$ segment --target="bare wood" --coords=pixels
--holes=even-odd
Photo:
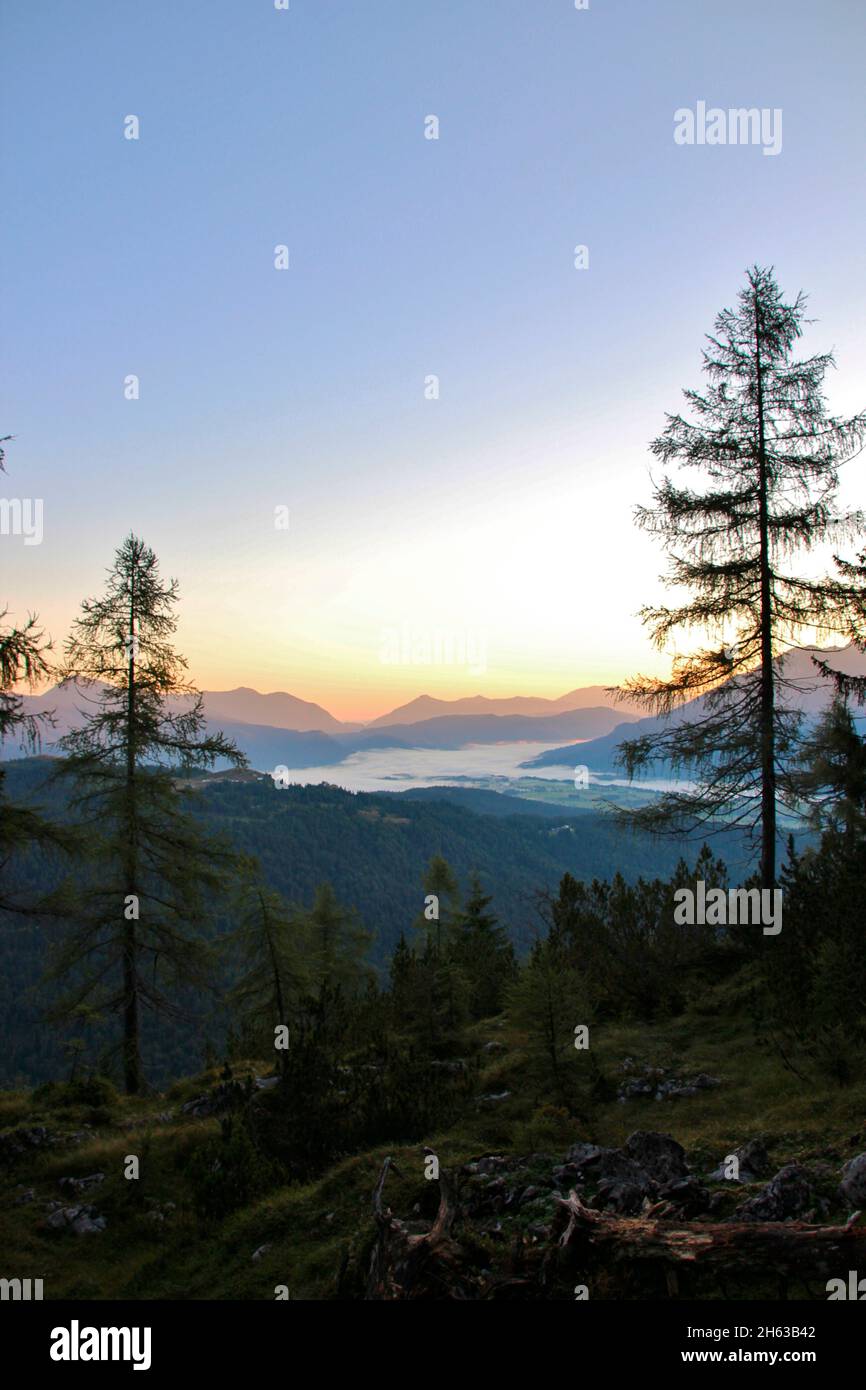
[[[411,1233],[383,1202],[384,1185],[389,1171],[399,1172],[390,1156],[384,1162],[373,1197],[373,1209],[378,1228],[378,1237],[371,1256],[366,1293],[366,1299],[463,1298],[472,1296],[468,1290],[479,1282],[463,1249],[449,1234],[458,1210],[450,1178],[440,1172],[440,1202],[436,1217],[429,1231],[421,1234]]]
[[[559,1209],[552,1234],[561,1250],[580,1250],[606,1264],[624,1261],[656,1261],[672,1269],[679,1265],[724,1272],[754,1274],[762,1268],[801,1279],[813,1276],[837,1275],[866,1264],[866,1226],[824,1226],[798,1222],[697,1222],[677,1224],[652,1217],[622,1218],[586,1207],[574,1191],[566,1198],[556,1198]]]

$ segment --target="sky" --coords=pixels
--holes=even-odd
[[[130,529],[144,537],[181,588],[177,643],[201,688],[287,690],[349,720],[373,717],[417,695],[546,695],[668,669],[669,655],[655,653],[637,610],[661,597],[662,552],[634,526],[633,506],[651,501],[650,441],[700,378],[702,340],[720,309],[734,303],[748,264],[772,264],[786,293],[807,290],[814,323],[802,350],[836,350],[829,405],[842,415],[863,408],[866,302],[863,71],[866,13],[859,0],[591,1],[587,10],[562,0],[293,0],[285,11],[269,0],[90,0],[86,5],[0,0],[3,354],[1,434],[12,434],[2,496],[43,500],[42,544],[0,535],[0,598],[18,616],[35,609],[60,645],[83,597],[99,592],[114,550]],[[782,148],[676,144],[674,112],[697,105],[781,109]],[[842,501],[864,503],[863,460],[846,476]],[[575,268],[575,246],[588,247],[588,268]]]

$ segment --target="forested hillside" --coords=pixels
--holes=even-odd
[[[693,856],[695,847],[674,841],[654,842],[647,835],[625,831],[607,814],[556,815],[547,806],[489,792],[456,789],[400,794],[355,794],[327,785],[278,789],[270,778],[251,780],[199,777],[189,783],[188,806],[210,831],[224,834],[236,852],[257,856],[265,881],[290,902],[310,904],[320,883],[331,883],[339,900],[355,908],[372,937],[370,961],[384,969],[402,932],[409,934],[424,900],[423,877],[430,859],[443,855],[463,884],[475,873],[492,897],[498,918],[522,957],[539,931],[536,894],[555,890],[564,872],[585,881],[610,878],[621,868],[626,880],[671,873],[682,854]],[[40,1022],[47,998],[39,983],[57,927],[48,918],[8,917],[0,937],[0,1084],[47,1079],[57,1074],[59,1038]],[[162,1082],[200,1065],[205,1044],[222,1047],[227,1019],[213,999],[187,999],[193,1019],[163,1019],[157,1028],[145,1017],[155,1081]],[[60,817],[70,817],[67,791],[52,779],[56,760],[33,757],[4,764],[8,794]],[[16,869],[23,886],[44,890],[61,876],[62,865],[33,852]],[[207,919],[209,936],[217,938],[232,928],[232,914],[225,900],[214,899]],[[727,835],[725,854],[735,877],[743,854],[738,838]],[[467,799],[486,809],[482,814],[460,803]]]

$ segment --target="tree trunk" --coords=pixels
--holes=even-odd
[[[270,921],[263,894],[259,892],[259,901],[270,959],[273,972],[276,1004],[277,1004],[278,1022],[281,1026],[287,1026],[284,998],[278,957],[272,935]],[[281,1073],[285,1076],[288,1069],[288,1050],[283,1048],[280,1052],[279,1064]]]
[[[136,751],[135,735],[136,713],[136,607],[135,576],[133,572],[130,593],[127,678],[126,781],[125,863],[124,868],[125,888],[124,909],[130,896],[137,897],[137,844],[135,803]],[[125,1087],[127,1094],[137,1094],[141,1088],[140,1027],[138,981],[138,947],[135,918],[125,921],[123,950],[124,1030],[124,1043],[123,1047]]]
[[[672,1222],[652,1217],[622,1218],[588,1208],[573,1191],[568,1198],[558,1198],[558,1214],[551,1232],[557,1243],[554,1258],[563,1251],[572,1251],[592,1269],[616,1265],[633,1270],[639,1263],[647,1270],[655,1269],[674,1297],[677,1289],[676,1270],[708,1271],[718,1277],[753,1279],[764,1274],[793,1282],[823,1281],[831,1277],[847,1277],[849,1270],[866,1269],[866,1227],[858,1225],[842,1226],[820,1226],[797,1222]]]
[[[776,837],[775,699],[772,638],[773,622],[768,511],[768,487],[764,411],[763,377],[758,299],[755,293],[755,325],[758,427],[760,570],[761,688],[760,693],[761,767],[761,879],[763,889],[771,889],[775,886]]]
[[[628,1219],[586,1207],[576,1192],[558,1198],[548,1234],[540,1240],[517,1234],[510,1249],[504,1245],[494,1273],[489,1246],[479,1241],[470,1217],[460,1203],[454,1174],[440,1172],[441,1199],[437,1216],[429,1231],[415,1234],[383,1204],[383,1189],[389,1170],[400,1174],[390,1156],[384,1162],[372,1201],[377,1231],[365,1277],[364,1298],[372,1300],[503,1300],[560,1301],[574,1298],[575,1277],[586,1283],[591,1297],[688,1298],[692,1293],[679,1282],[704,1276],[704,1290],[728,1299],[727,1280],[736,1298],[738,1286],[778,1282],[784,1299],[788,1286],[805,1287],[810,1298],[826,1298],[829,1278],[848,1280],[850,1271],[866,1270],[866,1225],[822,1226],[797,1222],[716,1222],[668,1220],[659,1212]],[[456,1219],[462,1220],[460,1241],[451,1234]],[[819,1295],[811,1289],[810,1280],[820,1287]]]

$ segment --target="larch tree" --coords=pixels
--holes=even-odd
[[[0,743],[7,751],[14,745],[27,754],[39,750],[44,723],[51,723],[51,715],[29,713],[19,688],[22,684],[33,689],[49,677],[50,644],[33,614],[19,626],[7,625],[8,609],[0,613]],[[10,881],[10,869],[15,856],[30,847],[39,847],[43,850],[70,849],[75,841],[67,828],[50,821],[35,808],[9,799],[5,789],[6,769],[0,763],[0,909],[30,914],[52,910],[58,900],[54,894],[35,899],[32,894],[22,894]]]
[[[82,724],[59,741],[66,755],[59,774],[74,780],[72,805],[88,834],[92,863],[81,902],[63,942],[52,974],[68,982],[67,992],[51,1012],[62,1020],[88,1007],[121,1015],[124,1083],[129,1094],[142,1089],[141,1023],[143,1007],[157,1014],[178,1014],[177,991],[207,982],[210,953],[203,934],[214,897],[225,888],[225,870],[235,859],[226,846],[205,836],[185,803],[191,793],[181,790],[179,774],[213,765],[218,758],[240,766],[245,760],[229,740],[206,729],[203,699],[186,677],[186,663],[170,645],[177,623],[178,582],[161,579],[157,557],[137,536],[130,534],[117,551],[103,596],[86,600],[67,640],[62,679],[78,688],[85,702]]]
[[[323,1000],[336,990],[346,999],[353,999],[360,994],[370,974],[366,959],[372,940],[372,933],[363,927],[355,911],[343,906],[329,883],[322,883],[316,890],[312,907],[302,915],[302,928],[309,943],[311,973],[314,993]]]
[[[26,754],[38,751],[44,726],[53,724],[53,716],[45,711],[34,715],[26,708],[20,686],[33,691],[51,676],[51,641],[39,625],[38,617],[33,613],[18,625],[5,622],[10,611],[8,607],[0,611],[0,747],[6,756],[15,747]],[[0,910],[30,913],[44,911],[48,906],[48,899],[34,900],[32,895],[23,895],[9,884],[9,872],[14,855],[34,845],[49,850],[71,848],[73,840],[67,829],[46,819],[37,809],[10,800],[5,789],[6,770],[0,763]],[[0,438],[0,472],[6,472],[4,447],[12,436]]]
[[[251,864],[246,866],[238,898],[238,926],[225,940],[239,954],[239,969],[228,998],[229,1007],[244,1023],[247,1035],[271,1049],[278,1044],[279,1070],[285,1072],[292,1025],[298,1010],[311,989],[310,931],[304,915],[293,911],[280,895],[264,885]],[[276,1029],[287,1030],[284,1036]]]
[[[425,895],[425,904],[415,921],[415,926],[425,933],[428,945],[437,957],[441,957],[448,942],[458,906],[458,885],[456,877],[446,859],[438,854],[431,858],[423,876],[422,882]]]
[[[751,267],[736,308],[721,311],[703,356],[707,387],[684,392],[691,418],[669,414],[664,432],[650,447],[665,466],[675,463],[702,476],[697,488],[666,477],[655,487],[653,508],[637,508],[638,525],[661,540],[670,557],[666,583],[688,593],[679,606],[645,607],[640,613],[658,650],[664,650],[676,634],[685,633],[703,643],[689,655],[675,657],[670,679],[634,678],[617,691],[664,718],[656,730],[623,742],[619,757],[630,776],[661,761],[691,776],[693,787],[669,792],[649,806],[626,814],[631,823],[659,832],[724,822],[746,829],[759,848],[761,884],[770,888],[776,881],[777,801],[786,795],[786,769],[798,746],[801,720],[781,658],[796,645],[862,633],[866,585],[857,573],[806,577],[794,562],[807,552],[856,533],[864,527],[861,513],[841,513],[835,502],[840,466],[860,451],[866,438],[866,412],[845,421],[829,415],[822,382],[834,359],[829,353],[798,360],[793,351],[806,323],[804,295],[786,303],[771,269]]]
[[[484,894],[479,877],[476,873],[471,879],[469,896],[455,923],[454,930],[453,955],[458,965],[465,973],[469,988],[469,1008],[473,1019],[488,1017],[501,1011],[507,989],[515,981],[517,970],[513,948],[505,931],[489,908],[493,896]]]

